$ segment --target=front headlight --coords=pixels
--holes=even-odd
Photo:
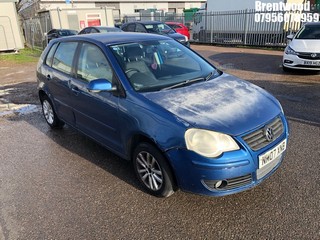
[[[289,46],[287,46],[285,50],[285,53],[291,55],[297,55],[297,53]]]
[[[240,149],[237,143],[233,139],[233,138],[228,135],[216,132],[206,130],[198,129],[188,129],[185,134],[185,140],[187,149],[195,152],[203,156],[208,157],[212,157],[212,158],[220,156],[224,152],[232,151]]]

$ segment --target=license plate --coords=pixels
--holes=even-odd
[[[285,139],[279,144],[270,150],[263,154],[259,156],[259,169],[261,169],[262,168],[276,159],[286,150],[287,140]]]
[[[304,61],[304,65],[319,66],[320,66],[320,61]]]

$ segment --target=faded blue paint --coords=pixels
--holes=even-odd
[[[233,135],[238,135],[255,128],[265,122],[269,121],[279,114],[280,110],[280,106],[277,100],[264,90],[252,84],[239,79],[233,76],[225,74],[215,79],[205,82],[201,82],[187,87],[157,92],[145,93],[144,96],[175,115],[196,127],[212,130]]]

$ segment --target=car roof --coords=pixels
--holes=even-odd
[[[75,31],[77,30],[69,29],[64,29],[55,28],[51,29],[47,32],[52,31]]]
[[[172,40],[172,38],[165,36],[154,34],[141,33],[129,32],[112,32],[108,33],[97,33],[91,34],[77,35],[71,36],[67,38],[59,38],[59,40],[54,40],[57,41],[68,41],[72,39],[75,40],[90,40],[100,42],[106,45],[121,44],[126,43],[139,42],[151,40]]]
[[[91,26],[90,28],[104,29],[114,29],[117,27],[103,26]],[[87,28],[89,28],[88,26]]]

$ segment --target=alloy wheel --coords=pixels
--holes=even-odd
[[[46,100],[44,100],[42,105],[43,109],[43,112],[46,120],[49,124],[53,124],[54,122],[54,114],[53,109],[50,103]]]
[[[137,171],[139,175],[140,178],[147,188],[148,188],[153,191],[157,191],[162,187],[163,181],[163,174],[158,162],[157,162],[156,158],[149,153],[145,151],[141,151],[137,156],[136,163]]]

